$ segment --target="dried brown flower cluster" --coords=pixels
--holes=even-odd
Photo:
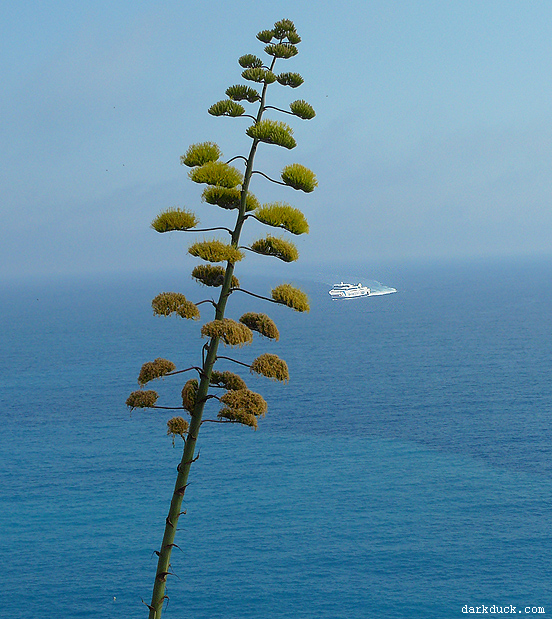
[[[219,287],[223,284],[226,271],[224,267],[220,266],[206,265],[198,265],[193,270],[191,274],[193,278],[207,286],[214,287]],[[233,274],[231,284],[232,288],[239,288],[239,280]]]
[[[289,382],[289,371],[286,362],[274,354],[266,353],[256,358],[250,366],[250,371],[281,382]]]
[[[265,314],[249,312],[241,316],[239,320],[250,329],[259,333],[265,337],[275,340],[279,340],[279,332],[275,324],[271,318]]]
[[[211,377],[211,384],[217,386],[223,387],[227,390],[235,390],[246,389],[247,387],[245,382],[240,376],[229,371],[220,372],[216,371],[213,371]]]
[[[183,388],[181,393],[182,399],[182,404],[185,409],[192,414],[193,414],[197,399],[197,395],[199,384],[197,379],[189,379],[185,384]]]
[[[198,319],[200,316],[199,310],[195,304],[187,300],[182,293],[166,292],[158,294],[152,301],[152,307],[155,315],[169,316],[173,313],[183,318],[190,319]]]
[[[151,362],[146,362],[142,367],[138,379],[139,385],[144,385],[152,380],[163,376],[176,369],[176,366],[170,361],[162,358],[158,358]]]
[[[184,434],[188,431],[189,425],[188,421],[183,418],[179,416],[171,418],[167,422],[167,434],[175,437],[177,434],[184,438]]]
[[[219,320],[215,320],[205,324],[201,330],[201,334],[205,337],[213,338],[216,337],[221,339],[226,345],[239,347],[252,342],[253,338],[251,330],[244,325],[231,319],[225,318]]]
[[[237,422],[257,428],[257,418],[263,416],[267,410],[267,404],[263,397],[259,394],[247,389],[228,391],[224,396],[221,397],[221,402],[226,406],[219,411],[218,418]]]
[[[126,405],[132,410],[136,408],[149,408],[154,407],[158,398],[158,394],[154,390],[149,390],[145,391],[139,390],[140,391],[135,391],[130,394],[126,401]]]

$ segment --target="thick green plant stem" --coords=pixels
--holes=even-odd
[[[195,449],[209,387],[211,376],[216,359],[219,342],[219,338],[215,337],[210,340],[201,373],[197,396],[197,402],[191,419],[190,426],[184,447],[169,511],[166,521],[164,534],[159,556],[149,615],[149,619],[160,619],[164,602],[167,577],[171,574],[170,567],[170,559],[174,543],[178,520],[182,512],[182,505],[186,489],[189,472],[194,459]],[[242,227],[246,217],[246,201],[250,182],[253,171],[253,164],[259,140],[254,139],[247,159],[245,172],[242,186],[240,207],[235,228],[232,234],[232,245],[238,247]],[[234,263],[227,263],[226,271],[215,313],[215,320],[224,318],[225,307],[231,290]],[[264,83],[257,118],[258,123],[261,119],[265,109],[266,92],[268,84]],[[275,57],[270,65],[270,71],[274,67]]]
[[[202,416],[212,371],[216,358],[219,341],[218,337],[210,340],[197,395],[197,403],[191,419],[190,426],[185,444],[181,461],[178,467],[178,473],[168,515],[166,521],[165,530],[159,556],[149,615],[149,619],[160,619],[165,598],[166,580],[170,573],[170,559],[176,533],[178,520],[182,512],[182,504],[187,484],[188,477],[191,465],[194,459],[195,449],[197,438],[201,424]]]

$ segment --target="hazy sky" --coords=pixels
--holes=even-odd
[[[544,254],[551,253],[552,83],[552,3],[544,1],[481,0],[243,1],[32,1],[2,3],[0,10],[2,83],[0,91],[1,187],[0,277],[46,273],[154,270],[189,263],[185,250],[194,237],[185,234],[159,235],[148,227],[159,210],[180,205],[197,211],[203,226],[228,220],[228,213],[200,202],[201,187],[189,181],[179,159],[191,142],[218,141],[226,158],[247,152],[246,119],[213,118],[206,111],[231,84],[243,83],[237,58],[246,52],[265,56],[255,34],[283,17],[293,20],[302,39],[299,55],[279,67],[301,73],[306,83],[296,90],[273,85],[271,102],[285,106],[297,97],[310,101],[318,115],[310,122],[276,114],[271,117],[291,123],[299,146],[291,151],[268,145],[260,150],[256,166],[275,178],[286,163],[301,162],[317,172],[320,187],[310,195],[276,187],[257,176],[252,189],[261,201],[284,200],[305,210],[312,233],[296,240],[306,264],[350,258],[370,262],[433,258]],[[253,224],[249,234],[261,236],[262,228]]]

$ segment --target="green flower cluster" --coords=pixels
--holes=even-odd
[[[172,208],[161,212],[152,222],[151,227],[158,232],[162,233],[177,230],[185,231],[196,227],[199,221],[195,214],[189,211],[176,208]]]
[[[235,263],[243,259],[243,253],[234,246],[226,244],[221,241],[214,239],[214,240],[198,242],[195,243],[189,247],[188,252],[191,255],[212,263],[225,262]]]
[[[217,144],[210,142],[205,142],[201,143],[190,145],[185,155],[180,157],[181,164],[190,167],[202,166],[206,163],[216,161],[220,158],[222,154]]]
[[[262,68],[263,64],[262,60],[256,56],[252,54],[247,54],[242,56],[238,60],[238,62],[242,68]]]
[[[261,222],[267,225],[282,228],[294,234],[298,235],[309,232],[309,227],[306,219],[301,211],[285,203],[276,202],[265,204],[254,212],[254,217]]]
[[[292,88],[296,88],[302,85],[304,81],[300,74],[291,72],[285,72],[275,76],[278,83],[284,86],[288,86]]]
[[[243,176],[236,168],[225,163],[216,161],[211,161],[190,170],[189,177],[193,182],[228,188],[233,188],[239,185],[243,182]]]
[[[245,108],[241,105],[230,99],[220,101],[214,104],[209,108],[208,113],[214,116],[223,116],[238,117],[244,114]]]
[[[272,71],[262,68],[247,68],[242,72],[242,76],[244,79],[258,83],[270,84],[276,81],[277,77]]]
[[[310,309],[308,297],[304,292],[286,283],[276,287],[271,292],[272,299],[276,302],[287,306],[299,312],[308,312]]]
[[[285,262],[292,262],[297,260],[299,256],[296,246],[291,242],[284,239],[267,235],[265,239],[260,239],[251,244],[250,249],[257,253],[269,256],[274,256]]]
[[[300,43],[301,39],[297,33],[294,23],[290,20],[284,19],[275,23],[273,29],[260,31],[257,35],[257,39],[264,43],[270,43],[273,38],[281,41],[286,37],[290,43],[295,45]]]
[[[260,94],[254,89],[244,85],[235,85],[228,88],[227,89],[225,94],[234,101],[240,101],[245,100],[249,102],[249,103],[253,103],[260,100]]]
[[[307,193],[313,192],[318,183],[314,174],[314,173],[303,165],[295,163],[285,167],[281,174],[282,181],[286,184],[297,190],[301,190]]]
[[[298,54],[298,51],[296,47],[290,43],[279,43],[275,44],[270,44],[265,47],[264,51],[268,54],[275,57],[275,58],[288,59]]]
[[[202,193],[202,200],[210,204],[216,205],[222,208],[230,210],[240,208],[241,198],[241,189],[212,186],[207,186]],[[248,192],[246,199],[246,212],[252,211],[259,207],[259,203],[255,196]]]
[[[290,149],[296,147],[296,142],[293,136],[293,129],[288,125],[280,121],[276,121],[268,120],[262,120],[249,127],[246,131],[247,135],[252,138],[270,144],[275,144]]]
[[[312,106],[303,100],[298,100],[291,103],[289,107],[292,113],[302,119],[307,120],[314,118],[316,114]]]

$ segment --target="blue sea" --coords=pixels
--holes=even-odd
[[[268,312],[280,328],[280,342],[256,339],[252,346],[221,352],[247,362],[262,352],[274,352],[288,362],[292,379],[286,386],[243,373],[250,388],[263,394],[270,408],[256,431],[236,425],[204,424],[198,443],[200,455],[191,472],[167,590],[170,599],[162,617],[201,619],[403,619],[449,619],[470,616],[465,610],[512,610],[523,615],[552,615],[552,261],[507,261],[396,265],[381,272],[367,264],[350,265],[332,275],[308,274],[296,281],[311,295],[311,311],[306,316],[237,292],[230,301],[228,315],[237,319],[246,310]],[[166,435],[167,411],[128,411],[124,404],[143,363],[162,356],[183,368],[200,363],[199,322],[153,317],[149,301],[161,291],[182,291],[193,300],[210,297],[212,290],[196,286],[184,272],[164,275],[69,278],[3,284],[0,290],[1,439],[0,448],[0,618],[21,619],[146,617],[159,547],[182,447]],[[355,280],[398,289],[394,294],[333,302],[327,290],[346,273]],[[242,278],[242,286],[263,295],[285,278],[285,266],[274,265],[274,276]],[[158,380],[159,404],[177,405],[184,375]],[[208,305],[201,305],[204,320],[210,319]],[[241,371],[228,361],[219,368]],[[216,418],[215,405],[205,415]]]

